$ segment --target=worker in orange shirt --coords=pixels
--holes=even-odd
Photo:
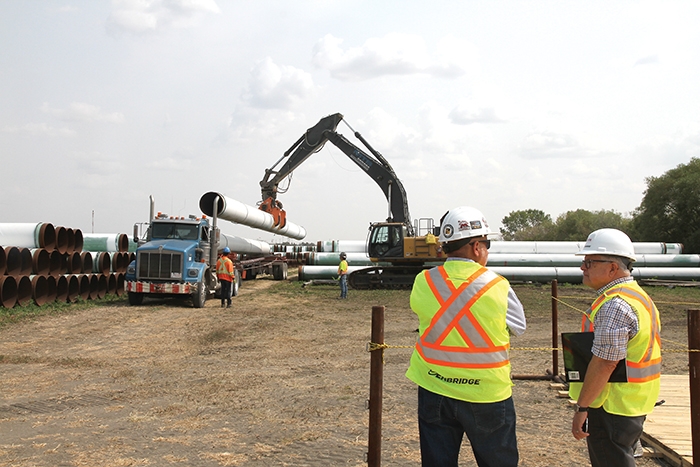
[[[217,276],[221,284],[221,307],[227,306],[227,308],[231,306],[232,300],[233,281],[235,280],[233,263],[229,257],[228,257],[231,252],[229,247],[225,247],[222,252],[222,254],[218,259],[216,268]]]

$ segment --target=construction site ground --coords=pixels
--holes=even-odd
[[[212,298],[203,309],[194,309],[188,300],[146,300],[142,306],[131,307],[123,300],[6,325],[0,332],[0,466],[364,466],[368,442],[368,409],[370,354],[366,349],[370,339],[372,306],[385,305],[385,353],[381,460],[384,466],[420,465],[416,415],[417,389],[404,375],[417,334],[417,321],[408,304],[409,291],[350,291],[348,300],[339,300],[337,287],[307,285],[294,281],[277,282],[267,277],[244,283],[231,308],[223,308]],[[579,466],[588,464],[586,445],[570,436],[571,407],[546,380],[516,380],[513,388],[521,466]],[[513,285],[527,310],[528,331],[512,341],[513,374],[541,376],[552,367],[550,285]],[[687,347],[686,309],[700,303],[698,289],[649,288],[656,301],[675,301],[678,305],[659,304],[663,322],[662,336],[670,347]],[[573,308],[559,304],[561,331],[577,331],[581,316],[594,294],[584,287],[560,287],[559,293]],[[687,374],[687,353],[664,353],[664,374]],[[461,465],[476,465],[465,440]],[[660,459],[642,458],[638,466],[665,465]]]

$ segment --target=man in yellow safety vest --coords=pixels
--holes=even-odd
[[[445,264],[422,272],[415,279],[410,298],[411,307],[419,319],[419,337],[406,376],[418,385],[418,412],[420,447],[423,466],[457,467],[462,438],[466,433],[479,466],[515,467],[518,463],[515,410],[512,398],[509,355],[510,335],[520,335],[525,331],[526,323],[522,306],[506,279],[487,269],[490,230],[481,212],[471,207],[459,207],[449,211],[441,220],[439,239],[447,256]]]
[[[652,411],[659,393],[661,355],[659,314],[652,300],[631,276],[631,265],[636,259],[632,242],[626,234],[616,229],[601,229],[591,233],[579,255],[585,256],[581,268],[583,272],[583,284],[598,291],[598,295],[583,319],[582,331],[594,331],[592,358],[586,369],[582,382],[570,382],[570,396],[578,402],[572,424],[572,434],[577,440],[586,438],[592,466],[635,466],[634,447],[642,431],[645,418]],[[625,366],[627,382],[609,382],[610,376],[621,361]]]

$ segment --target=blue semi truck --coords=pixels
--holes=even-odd
[[[137,244],[136,259],[129,264],[125,277],[125,287],[130,305],[141,305],[145,296],[190,296],[195,309],[203,307],[208,297],[217,294],[220,289],[215,270],[218,253],[219,230],[216,226],[216,216],[211,224],[206,216],[173,217],[160,213],[154,214],[154,204],[151,196],[151,221],[146,224],[135,224],[134,229],[134,240]],[[235,270],[235,279],[232,294],[237,296],[241,280],[241,270],[238,266]]]

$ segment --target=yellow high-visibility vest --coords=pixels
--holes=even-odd
[[[424,271],[416,277],[411,295],[411,307],[420,319],[419,329],[420,337],[414,350],[406,376],[420,386],[432,392],[456,399],[479,403],[498,402],[506,399],[512,395],[512,385],[508,352],[510,341],[506,320],[508,301],[509,284],[507,280],[477,263],[465,261],[447,261],[444,265]]]
[[[651,413],[658,397],[660,384],[661,363],[660,322],[658,311],[651,299],[635,280],[614,287],[606,291],[595,300],[582,323],[582,331],[593,331],[594,317],[605,303],[615,297],[625,300],[633,309],[639,321],[638,332],[628,343],[626,360],[627,382],[617,383],[607,383],[602,392],[590,406],[594,408],[602,407],[608,413],[625,416],[639,416]],[[570,383],[569,395],[574,399],[578,399],[583,383]]]

